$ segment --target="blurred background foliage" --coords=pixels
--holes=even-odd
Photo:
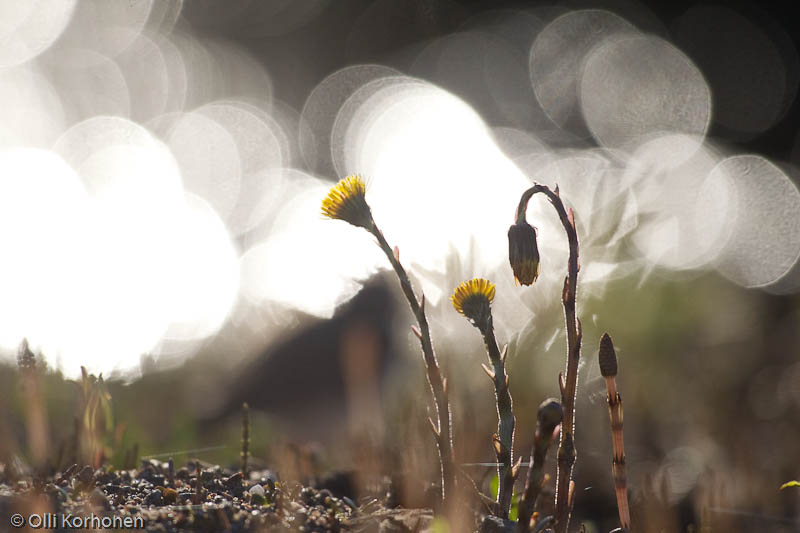
[[[579,306],[585,329],[577,411],[577,517],[613,521],[614,498],[610,470],[611,447],[603,382],[596,367],[597,346],[603,330],[613,333],[620,361],[619,385],[625,402],[625,425],[629,480],[634,510],[645,502],[649,489],[667,500],[662,507],[686,505],[688,520],[696,520],[702,509],[733,520],[735,511],[753,513],[755,525],[798,516],[797,491],[778,489],[784,482],[797,477],[798,416],[800,409],[800,299],[795,296],[776,296],[738,287],[712,274],[684,280],[664,279],[656,272],[644,281],[617,280]],[[210,349],[176,368],[150,371],[135,381],[106,380],[114,425],[97,433],[114,467],[131,467],[130,450],[136,448],[140,457],[175,458],[178,463],[195,457],[214,463],[236,466],[240,448],[241,416],[233,405],[212,416],[198,409],[198,396],[212,396],[223,406],[237,386],[237,373],[223,354]],[[384,461],[373,474],[392,474],[397,467],[420,482],[437,478],[434,444],[424,421],[428,393],[419,354],[407,334],[410,315],[394,293],[400,311],[394,334],[401,365],[390,372],[381,393],[381,415],[348,431],[324,433],[317,442],[295,438],[291,420],[279,413],[251,412],[251,452],[254,464],[307,479],[363,467],[365,442]],[[491,386],[477,367],[486,355],[467,323],[455,333],[465,342],[445,342],[433,332],[442,366],[451,383],[456,450],[460,463],[493,461],[489,438],[496,424]],[[547,396],[557,396],[556,376],[562,369],[565,344],[561,311],[555,304],[510,341],[508,364],[517,421],[517,454],[529,455],[537,405]],[[69,449],[75,430],[74,421],[84,415],[81,385],[39,364],[37,368],[48,434],[54,450]],[[26,430],[26,394],[18,367],[0,366],[1,457],[19,456],[34,465]],[[251,390],[252,396],[288,395],[291,399],[325,383],[306,383],[299,367],[296,381],[276,390]],[[287,340],[312,334],[327,321],[299,316],[297,325],[282,334]],[[287,447],[296,446],[313,458],[311,469],[297,467],[296,457],[287,459]],[[488,484],[493,468],[465,466],[474,479]],[[318,410],[346,427],[355,410],[329,414],[321,404]],[[62,467],[71,460],[64,451],[50,455],[49,464],[55,467],[60,453]],[[665,516],[681,516],[675,509]]]
[[[81,124],[93,123],[102,149],[109,131],[147,137],[132,153],[164,162],[154,146],[168,145],[181,199],[189,191],[204,217],[187,219],[209,233],[175,233],[203,244],[213,232],[224,248],[209,247],[165,278],[157,267],[143,275],[144,298],[136,286],[119,299],[100,283],[74,322],[99,337],[71,344],[100,350],[121,334],[175,318],[156,314],[158,292],[224,252],[230,263],[191,278],[187,290],[205,309],[179,309],[203,327],[176,331],[181,341],[159,353],[144,354],[130,374],[63,376],[58,353],[27,353],[18,366],[5,345],[0,370],[0,463],[10,470],[46,472],[77,462],[131,469],[143,458],[239,464],[242,401],[250,403],[250,464],[307,482],[341,472],[352,477],[359,495],[379,492],[387,475],[403,482],[403,505],[427,506],[426,484],[438,477],[435,447],[428,425],[429,393],[411,316],[394,278],[353,243],[371,246],[368,236],[322,231],[312,223],[322,195],[345,164],[344,130],[333,125],[348,98],[380,78],[404,100],[385,100],[356,128],[376,145],[355,143],[364,161],[382,169],[368,148],[381,148],[422,175],[378,177],[372,184],[385,216],[418,289],[425,287],[435,346],[450,385],[457,462],[488,493],[494,468],[469,464],[494,461],[490,438],[497,425],[492,387],[479,368],[486,357],[480,336],[452,308],[446,298],[455,285],[496,265],[498,342],[509,342],[508,369],[517,422],[516,455],[529,456],[538,404],[557,395],[566,344],[560,297],[562,234],[548,233],[547,220],[530,219],[555,246],[542,247],[542,277],[532,289],[515,289],[504,256],[505,240],[452,239],[449,257],[436,236],[417,244],[413,216],[426,208],[406,204],[411,194],[454,229],[476,228],[474,219],[509,224],[513,205],[489,203],[493,193],[559,172],[567,204],[573,193],[587,279],[593,264],[620,261],[621,269],[578,288],[578,314],[583,324],[583,352],[577,402],[576,516],[592,531],[612,529],[615,519],[610,436],[604,384],[597,367],[597,347],[603,331],[612,334],[619,358],[618,384],[624,400],[627,461],[634,521],[645,531],[713,524],[716,530],[793,531],[800,520],[800,489],[780,486],[800,475],[800,262],[765,291],[744,274],[738,285],[715,272],[740,250],[706,249],[706,228],[748,230],[690,195],[708,192],[695,182],[683,196],[674,192],[734,154],[760,154],[776,165],[764,171],[794,192],[800,163],[798,25],[793,2],[730,2],[712,9],[696,1],[644,2],[605,0],[530,2],[340,0],[273,3],[163,2],[133,21],[119,5],[83,1],[73,18],[62,12],[66,38],[45,43],[57,54],[77,45],[100,50],[110,84],[93,87],[80,54],[71,62],[0,56],[20,67],[2,71],[4,143],[52,151],[57,138],[60,151],[3,160],[3,169],[56,161],[21,174],[20,183],[85,164]],[[663,95],[659,83],[648,95],[674,97],[703,93],[711,121],[686,130],[706,143],[697,168],[658,166],[672,151],[698,148],[686,139],[656,144],[620,163],[616,135],[589,135],[576,94],[548,101],[546,77],[530,79],[528,56],[537,36],[561,15],[582,8],[607,9],[636,25],[670,71],[698,73],[697,79]],[[784,275],[774,261],[798,243],[798,220],[754,202],[752,227],[778,228],[769,242],[744,239],[753,273]],[[655,105],[632,110],[629,123],[601,114],[597,127],[645,128],[642,144],[677,116],[694,126],[695,110]],[[21,287],[46,297],[50,271],[42,268],[25,280],[2,278],[0,307],[16,335],[12,303],[22,304],[31,319],[37,305]],[[117,253],[145,261],[109,263],[124,271],[106,281],[124,287],[167,248],[132,248],[122,239]],[[457,144],[421,162],[401,148],[422,148],[449,135],[472,143],[477,130],[495,159]],[[685,216],[683,200],[704,215],[688,225],[687,249],[659,237],[660,223]],[[0,265],[19,277],[52,260],[49,248],[22,248],[33,253],[4,256]],[[40,236],[59,250],[63,210],[30,214],[23,205],[24,220],[43,220]],[[392,128],[366,129],[396,103],[398,122],[434,115],[415,130],[404,122],[399,149]],[[94,10],[129,29],[93,41]],[[240,273],[248,252],[272,241],[277,233],[288,246],[257,255],[250,278]],[[112,369],[126,357],[111,347],[78,364]],[[578,66],[553,62],[557,89],[577,84]],[[106,155],[86,174],[128,170],[131,161]],[[625,72],[625,62],[613,72],[636,83],[652,81],[644,64]],[[7,200],[2,237],[17,237],[13,195]],[[543,42],[586,56],[575,36],[562,42],[552,35]],[[460,174],[500,160],[506,166],[494,176]],[[163,77],[163,87],[138,83],[146,66]],[[61,334],[59,319],[74,314],[68,306],[44,315]],[[328,308],[352,295],[362,280],[367,288],[327,319]],[[138,53],[120,54],[127,47],[152,52],[162,62],[137,61]],[[215,291],[206,283],[231,273],[236,280]],[[123,203],[135,223],[148,204]],[[638,218],[629,216],[628,201],[642,201]],[[166,233],[157,222],[145,227],[152,238]],[[704,25],[709,17],[744,34]],[[612,185],[588,191],[584,177]],[[430,166],[450,171],[426,182]],[[252,132],[275,145],[253,147]],[[35,92],[34,107],[14,103]],[[36,107],[36,120],[13,114]],[[23,198],[41,208],[37,190]],[[592,18],[582,11],[572,31]],[[199,142],[214,133],[215,150]],[[633,168],[633,181],[613,181]],[[266,206],[249,204],[263,194]]]

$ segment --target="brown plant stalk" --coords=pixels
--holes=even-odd
[[[372,233],[391,264],[399,280],[403,292],[418,323],[418,327],[413,330],[420,341],[428,380],[434,400],[437,421],[429,419],[436,440],[439,453],[442,483],[442,506],[446,513],[450,507],[449,500],[455,493],[455,463],[452,442],[452,425],[446,382],[442,376],[432,343],[430,330],[425,312],[425,301],[424,292],[418,301],[406,272],[399,260],[399,251],[391,248],[380,230],[370,216],[370,224],[366,229]]]
[[[516,533],[530,533],[530,523],[538,496],[545,481],[544,463],[556,429],[563,419],[563,411],[559,402],[551,398],[541,403],[538,409],[537,424],[534,436],[534,444],[532,452],[532,463],[529,470],[525,488],[519,507]]]
[[[577,391],[578,365],[580,358],[581,336],[581,322],[576,317],[577,278],[579,269],[579,246],[573,211],[564,207],[557,185],[554,191],[545,185],[536,183],[523,193],[518,206],[516,216],[517,224],[526,222],[525,215],[530,198],[537,193],[545,194],[556,211],[565,230],[569,245],[569,255],[567,272],[562,293],[562,300],[566,324],[567,344],[566,380],[563,373],[558,376],[564,415],[558,452],[558,463],[556,487],[556,533],[567,533],[572,506],[570,491],[573,466],[576,460],[575,440],[575,402]]]
[[[391,248],[375,222],[365,196],[366,184],[360,175],[351,175],[340,180],[330,191],[322,203],[322,215],[328,218],[345,221],[350,224],[367,230],[373,235],[395,271],[404,294],[418,323],[418,327],[412,329],[420,341],[429,384],[433,395],[436,412],[436,422],[429,418],[436,440],[440,460],[442,483],[442,506],[446,514],[451,511],[450,498],[454,496],[456,471],[454,461],[450,408],[448,399],[446,381],[442,376],[433,347],[430,330],[425,312],[425,298],[423,293],[418,301],[406,272],[399,260],[399,250]]]
[[[622,528],[630,529],[630,512],[628,503],[623,428],[623,409],[621,396],[617,390],[615,377],[618,369],[617,359],[613,343],[609,335],[605,333],[601,339],[599,353],[599,363],[602,375],[605,379],[608,394],[607,398],[612,436],[613,456],[612,471],[615,487],[619,516]]]

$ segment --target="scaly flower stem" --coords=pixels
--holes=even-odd
[[[577,280],[579,268],[579,243],[572,210],[566,211],[557,187],[554,192],[545,185],[536,183],[532,187],[525,191],[521,197],[517,211],[517,222],[524,221],[529,200],[535,193],[542,193],[547,196],[557,213],[566,232],[569,244],[568,270],[562,293],[562,301],[564,309],[567,337],[566,381],[563,374],[558,375],[564,414],[558,456],[558,463],[556,487],[556,533],[567,533],[572,506],[569,495],[573,467],[576,460],[576,454],[574,442],[575,421],[575,402],[577,390],[578,367],[581,343],[581,323],[576,317],[576,302]]]
[[[509,515],[517,469],[513,468],[513,448],[515,421],[513,413],[513,404],[508,385],[508,378],[505,367],[505,354],[500,352],[494,333],[492,320],[490,315],[486,329],[482,333],[487,351],[493,370],[485,369],[493,383],[495,392],[498,418],[498,429],[494,444],[498,465],[498,493],[497,497],[498,513],[501,518],[507,519]]]
[[[630,529],[630,512],[628,504],[625,459],[623,429],[623,416],[622,399],[616,389],[615,379],[611,377],[606,379],[607,384],[609,412],[612,430],[613,456],[612,473],[615,484],[615,489],[621,526],[626,529]]]
[[[424,294],[420,303],[417,299],[408,276],[405,270],[373,219],[367,229],[374,235],[378,243],[390,262],[399,280],[404,294],[418,323],[419,329],[417,333],[421,344],[428,380],[435,403],[437,420],[431,423],[436,440],[439,453],[442,481],[442,508],[446,514],[450,510],[450,501],[455,491],[455,462],[453,453],[451,419],[450,409],[445,381],[442,377],[431,339],[430,330],[424,308]]]

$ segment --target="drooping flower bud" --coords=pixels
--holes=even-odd
[[[539,272],[539,255],[537,243],[537,234],[536,229],[523,220],[517,222],[510,227],[508,232],[509,248],[509,260],[516,282],[522,285],[532,285],[537,279]]]

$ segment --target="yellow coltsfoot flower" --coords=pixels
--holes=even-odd
[[[461,314],[470,320],[472,324],[483,332],[488,328],[491,323],[491,310],[490,306],[495,296],[496,286],[488,280],[481,278],[475,278],[471,280],[463,282],[455,289],[451,299],[454,308]]]
[[[321,210],[323,215],[328,218],[342,220],[356,226],[369,229],[372,223],[371,211],[365,197],[366,186],[361,176],[356,174],[341,179],[335,186],[331,188],[327,196],[323,201]]]

